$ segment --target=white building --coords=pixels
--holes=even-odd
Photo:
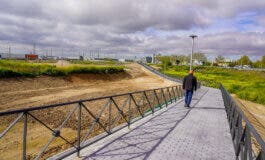
[[[4,53],[0,53],[0,59],[25,59],[25,54],[14,54]]]

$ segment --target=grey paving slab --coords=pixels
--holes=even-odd
[[[160,111],[132,125],[132,130],[124,129],[86,148],[81,151],[81,159],[105,160],[136,159],[164,160],[207,159],[211,159],[215,160],[220,159],[229,160],[235,159],[235,154],[229,130],[228,122],[226,116],[220,91],[216,89],[203,87],[195,95],[192,102],[192,108],[184,108],[184,102],[180,101],[167,108]],[[73,154],[65,159],[77,159],[76,154]]]

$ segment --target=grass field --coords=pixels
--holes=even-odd
[[[79,64],[94,65],[119,65],[123,63],[120,62],[111,60],[97,61],[93,61],[87,60],[83,61],[79,60],[71,60],[70,62],[73,64]]]
[[[0,60],[0,78],[21,77],[21,76],[26,77],[33,77],[42,75],[57,76],[66,76],[70,74],[79,73],[90,73],[105,74],[109,74],[121,72],[125,71],[123,66],[118,66],[114,64],[108,64],[104,65],[94,64],[90,61],[89,64],[76,65],[73,65],[61,67],[51,64],[39,63],[34,63],[25,61],[5,60]]]
[[[201,66],[199,67],[195,67],[195,75],[199,81],[201,81],[203,85],[211,87],[218,88],[220,83],[221,83],[227,88],[230,93],[234,93],[235,94],[240,98],[254,102],[260,103],[261,104],[265,104],[265,72],[263,71],[245,71],[233,69],[229,69],[213,67],[205,67]],[[189,69],[189,67],[185,66],[173,66],[163,71],[164,73],[173,77],[182,78],[188,73]]]

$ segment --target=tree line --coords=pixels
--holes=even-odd
[[[219,55],[215,57],[215,61],[211,62],[209,61],[204,53],[194,53],[193,56],[193,63],[199,63],[199,65],[209,66],[213,65],[214,66],[226,66],[230,67],[241,66],[247,65],[253,68],[265,68],[265,55],[262,56],[261,59],[255,61],[251,61],[249,57],[250,56],[244,55],[239,58],[239,59],[232,61],[225,58],[224,56],[220,55]],[[184,55],[173,55],[167,56],[157,55],[155,59],[157,60],[155,61],[161,63],[166,67],[168,67],[174,65],[172,64],[179,65],[186,65],[190,63],[190,56]]]

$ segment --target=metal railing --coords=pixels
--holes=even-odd
[[[175,86],[171,87],[161,88],[123,94],[76,101],[58,104],[8,111],[0,112],[0,124],[6,126],[0,133],[0,150],[5,151],[6,147],[2,145],[8,141],[4,138],[12,129],[19,133],[23,138],[21,144],[22,154],[22,159],[41,159],[51,157],[46,152],[49,147],[56,139],[60,139],[63,143],[57,153],[67,150],[63,146],[67,146],[68,151],[60,154],[59,159],[74,153],[79,154],[80,150],[89,145],[127,126],[129,127],[134,122],[164,107],[165,106],[176,101],[181,97],[183,97],[183,92],[180,86]],[[47,134],[50,139],[43,144],[39,152],[32,154],[28,144],[34,141],[39,141],[28,137],[35,125],[38,125],[44,128],[43,135]],[[69,134],[64,133],[64,128],[70,128],[72,132]],[[17,124],[21,129],[15,129]],[[15,137],[9,137],[9,140],[13,138]]]
[[[147,69],[152,72],[159,76],[169,80],[172,81],[182,84],[183,80],[183,79],[174,78],[166,75],[167,74],[164,74],[160,72],[152,67],[149,66],[143,63],[139,62],[138,64],[139,64]],[[201,82],[197,82],[197,88],[198,90],[201,86]]]
[[[257,160],[265,160],[265,144],[263,140],[252,124],[250,122],[243,112],[229,93],[224,87],[221,83],[220,87],[222,94],[226,111],[228,119],[233,142],[234,144],[237,159],[248,160],[256,159]],[[258,146],[258,147],[256,152],[258,153],[254,154],[254,149],[253,151],[252,144],[254,141]]]
[[[158,75],[159,76],[164,78],[175,82],[182,83],[182,80],[180,79],[174,78],[166,75],[151,67],[143,63],[139,63],[141,62],[137,63],[141,65],[150,71]]]

